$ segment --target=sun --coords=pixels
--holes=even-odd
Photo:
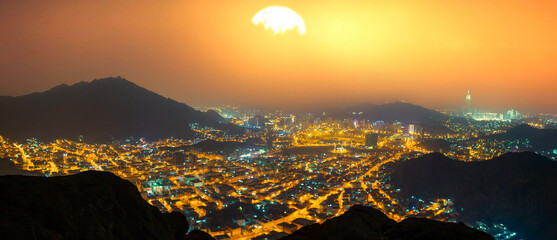
[[[300,15],[294,11],[289,8],[282,6],[270,6],[261,10],[252,18],[252,22],[256,25],[263,24],[265,27],[265,29],[271,29],[275,35],[279,34],[283,34],[288,31],[294,30],[296,29],[298,34],[303,35],[306,33],[306,27],[304,21]]]

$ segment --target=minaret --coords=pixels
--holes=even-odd
[[[468,108],[470,108],[471,104],[471,96],[470,91],[469,89],[466,97],[466,103]]]

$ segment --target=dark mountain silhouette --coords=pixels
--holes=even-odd
[[[381,105],[371,104],[362,104],[346,108],[335,113],[334,116],[338,118],[356,118],[365,119],[371,121],[378,121],[393,122],[397,121],[407,123],[436,123],[448,119],[448,116],[436,111],[424,108],[424,107],[403,102],[394,102],[396,103],[379,104]]]
[[[523,140],[527,139],[529,140],[533,150],[548,150],[557,149],[557,129],[539,129],[531,126],[527,124],[520,124],[508,130],[504,133],[496,134],[483,137],[487,139],[508,140]]]
[[[187,138],[194,136],[188,123],[198,123],[209,126],[218,126],[223,117],[212,111],[206,113],[198,111],[186,105],[164,97],[139,86],[120,77],[94,80],[90,82],[81,82],[70,86],[63,84],[41,93],[37,93],[16,97],[0,97],[0,135],[18,140],[35,137],[41,140],[49,140],[58,138],[77,139],[79,135],[83,135],[86,141],[103,142],[113,139],[122,139],[132,137],[142,137],[153,140],[170,137]]]
[[[3,239],[185,239],[189,226],[185,216],[178,212],[162,213],[155,207],[146,202],[133,184],[107,172],[97,172],[91,171],[69,176],[48,178],[44,177],[20,176],[0,176],[0,231]]]
[[[209,234],[195,229],[187,234],[189,225],[184,215],[176,212],[162,213],[155,207],[147,203],[133,184],[108,172],[89,171],[68,176],[45,178],[47,177],[9,175],[0,177],[0,230],[4,239],[174,239],[197,240],[215,240]],[[410,218],[398,223],[386,217],[383,213],[370,207],[355,205],[341,216],[328,220],[322,224],[316,224],[304,227],[285,239],[434,239],[480,239],[492,239],[489,235],[470,228],[462,224],[438,222],[433,220]]]
[[[384,215],[382,212],[372,208],[359,205],[355,205],[342,215],[328,220],[321,224],[315,224],[303,227],[289,236],[280,239],[285,240],[328,240],[385,240],[406,239],[410,240],[414,239],[443,240],[449,239],[458,240],[472,239],[476,240],[489,239],[493,239],[490,235],[468,227],[461,223],[446,223],[428,219],[410,218],[404,220],[398,223]]]
[[[481,221],[488,223],[503,223],[512,230],[517,232],[522,239],[557,239],[557,233],[555,213],[557,212],[557,162],[531,152],[522,153],[508,153],[490,160],[475,162],[463,162],[450,159],[439,153],[428,154],[417,158],[395,164],[390,178],[394,188],[399,188],[402,196],[407,198],[413,196],[429,200],[440,198],[449,198],[454,200],[454,207],[459,213],[459,221],[470,223]]]

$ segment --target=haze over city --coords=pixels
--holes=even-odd
[[[555,112],[557,105],[556,95],[557,59],[557,15],[557,4],[553,1],[448,1],[252,1],[86,1],[72,2],[56,1],[3,1],[0,5],[0,66],[0,95],[15,96],[44,91],[59,84],[69,84],[112,76],[122,76],[163,95],[194,106],[223,105],[236,105],[275,108],[333,105],[342,106],[366,102],[378,103],[403,100],[435,109],[460,108],[467,90],[471,90],[477,106],[490,110],[519,109],[523,111]],[[275,36],[260,26],[254,26],[250,20],[260,9],[273,4],[285,5],[295,11],[304,19],[307,30],[304,35],[288,32]]]
[[[557,30],[557,1],[506,1],[358,0],[334,1],[253,0],[239,1],[149,0],[0,1],[0,239],[177,240],[557,240]]]

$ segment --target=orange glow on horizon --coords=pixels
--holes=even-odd
[[[260,10],[272,4],[268,1],[220,1],[118,1],[82,1],[70,4],[62,1],[37,2],[29,5],[18,1],[3,3],[0,9],[0,29],[5,35],[0,37],[1,69],[0,95],[18,95],[45,90],[55,85],[120,75],[160,94],[192,105],[237,104],[279,107],[332,103],[382,102],[386,100],[404,100],[432,108],[462,105],[467,88],[474,92],[474,103],[485,107],[557,109],[557,67],[557,14],[557,1],[451,1],[447,2],[429,1],[284,1],[280,4],[288,6],[302,16],[308,30],[305,35],[287,34],[275,36],[253,25],[251,18]]]

